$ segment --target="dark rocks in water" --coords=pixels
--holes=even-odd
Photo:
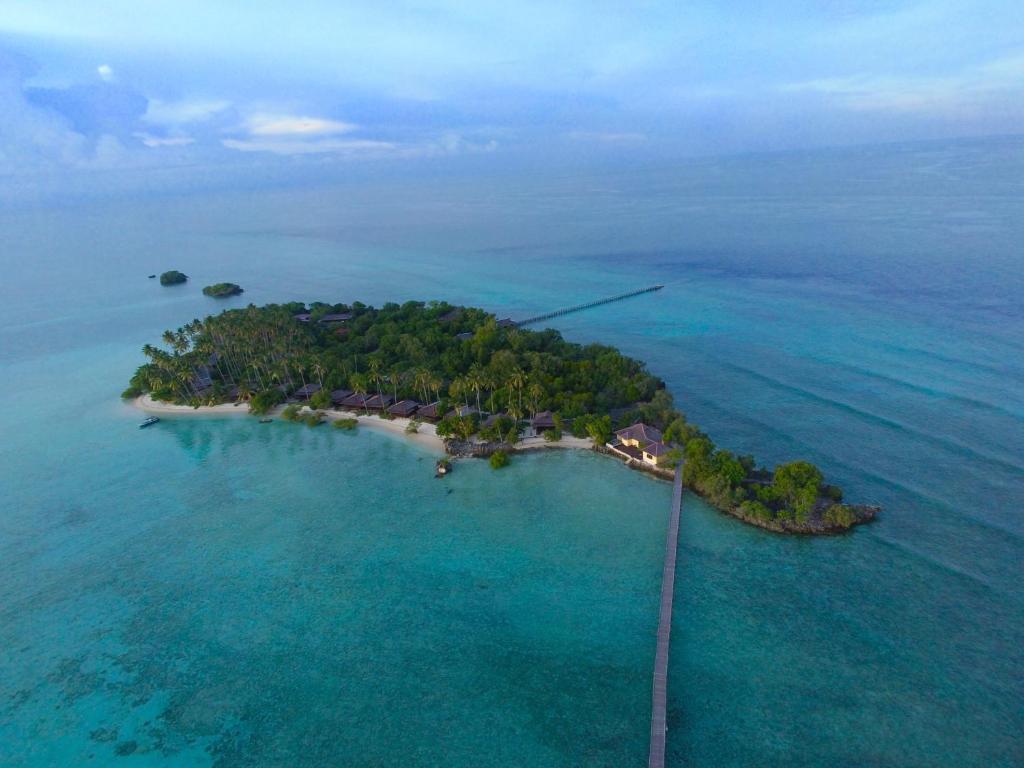
[[[132,754],[136,751],[138,746],[136,741],[129,741],[118,744],[115,751],[118,756],[127,756]]]
[[[160,274],[160,285],[167,286],[181,284],[185,283],[188,279],[188,276],[181,272],[176,270],[170,270]]]
[[[239,285],[232,283],[225,282],[207,286],[202,289],[204,295],[216,298],[223,298],[241,294],[243,290]]]
[[[156,274],[151,274],[147,276],[149,279],[153,279],[156,278]]]

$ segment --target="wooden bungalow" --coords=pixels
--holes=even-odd
[[[417,418],[431,422],[436,422],[440,420],[442,415],[439,411],[440,405],[440,400],[432,403],[419,407],[417,414]]]
[[[497,321],[497,328],[511,328],[517,326],[516,322],[509,318],[505,318]]]
[[[321,385],[317,383],[308,383],[294,392],[292,396],[298,400],[308,400],[321,389]]]
[[[346,389],[339,389],[331,392],[330,395],[332,404],[336,406],[342,405],[346,398],[350,397],[354,393],[350,390]]]
[[[354,393],[343,399],[340,405],[346,409],[359,410],[363,410],[368,399],[367,395],[358,393]]]
[[[471,416],[480,413],[475,407],[466,405],[458,406],[454,409],[450,410],[445,416],[446,418]]]
[[[462,308],[454,308],[448,312],[441,316],[440,316],[438,320],[443,323],[453,321],[461,317],[462,313]]]
[[[506,418],[510,418],[507,413],[494,413],[489,415],[481,421],[480,426],[481,429],[487,429],[492,427],[501,419]]]
[[[310,322],[311,318],[311,313],[307,312],[303,312],[294,315],[293,317],[300,322],[306,323]]]
[[[406,400],[402,400],[392,405],[387,409],[390,414],[397,417],[411,418],[419,408],[419,404],[416,400]]]
[[[318,322],[322,324],[327,324],[345,322],[353,318],[353,313],[329,313],[321,317]]]
[[[543,411],[536,414],[531,420],[531,426],[537,435],[547,430],[555,428],[554,414],[549,411]]]
[[[366,401],[366,406],[369,410],[378,411],[382,411],[389,407],[394,401],[394,396],[382,394],[369,394]]]

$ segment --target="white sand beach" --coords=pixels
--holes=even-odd
[[[386,433],[404,437],[433,452],[444,453],[444,442],[436,433],[435,425],[420,421],[417,433],[409,433],[405,431],[410,419],[398,417],[391,420],[382,419],[375,415],[345,410],[327,409],[319,411],[330,421],[345,418],[355,418],[360,425]],[[228,403],[211,406],[194,407],[155,401],[147,394],[134,399],[133,404],[144,412],[165,416],[249,416],[249,410],[245,403]],[[564,435],[560,441],[550,442],[539,436],[523,438],[516,446],[516,450],[559,449],[592,449],[592,442],[588,439]],[[266,415],[273,417],[279,417],[285,406],[279,406]],[[302,412],[312,412],[305,405]]]

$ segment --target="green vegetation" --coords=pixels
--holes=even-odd
[[[241,294],[244,290],[238,285],[233,283],[223,282],[204,287],[202,291],[204,295],[216,298],[223,298]]]
[[[334,428],[342,430],[354,430],[358,425],[358,420],[354,418],[340,418],[333,421],[332,424]]]
[[[181,272],[176,270],[170,270],[161,274],[159,279],[161,286],[167,286],[180,284],[184,283],[188,280],[188,276]]]
[[[489,460],[490,466],[494,469],[499,469],[508,465],[510,461],[508,454],[502,450],[498,450],[491,454]]]
[[[405,429],[405,434],[418,434],[419,430],[420,423],[415,420],[410,420]]]
[[[591,438],[598,447],[612,439],[614,430],[641,420],[662,430],[673,463],[684,459],[684,482],[719,508],[774,529],[844,528],[859,521],[856,509],[842,504],[842,491],[825,483],[819,470],[803,460],[782,465],[771,471],[757,467],[753,458],[721,449],[676,408],[662,381],[648,372],[642,363],[602,344],[581,345],[565,341],[557,331],[499,327],[494,316],[480,309],[421,302],[389,303],[378,309],[357,302],[350,305],[292,304],[232,309],[163,334],[164,348],[148,345],[142,350],[148,359],[133,375],[125,396],[148,392],[156,399],[194,405],[227,400],[248,400],[252,413],[265,413],[285,400],[285,395],[313,382],[322,388],[309,401],[314,409],[330,408],[330,390],[337,389],[442,403],[441,413],[455,411],[437,424],[438,436],[468,441],[475,434],[490,442],[516,444],[524,419],[551,410],[556,427],[544,433],[545,440],[559,440],[570,418],[574,436]],[[346,313],[352,317],[327,325],[316,321],[328,313]],[[481,412],[500,415],[481,430]],[[288,406],[286,417],[298,418],[298,406]],[[295,317],[309,312],[308,323]]]
[[[309,398],[310,407],[317,409],[327,409],[331,407],[332,403],[329,391],[321,389]]]

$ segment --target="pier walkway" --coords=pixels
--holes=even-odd
[[[664,768],[667,726],[666,721],[668,664],[679,525],[682,499],[682,464],[676,467],[671,511],[666,542],[659,621],[653,679],[651,730],[649,760],[649,768]]]
[[[516,326],[523,326],[535,323],[602,305],[623,300],[632,297],[662,289],[665,285],[655,285],[614,296],[561,309],[532,317],[515,323]]]

